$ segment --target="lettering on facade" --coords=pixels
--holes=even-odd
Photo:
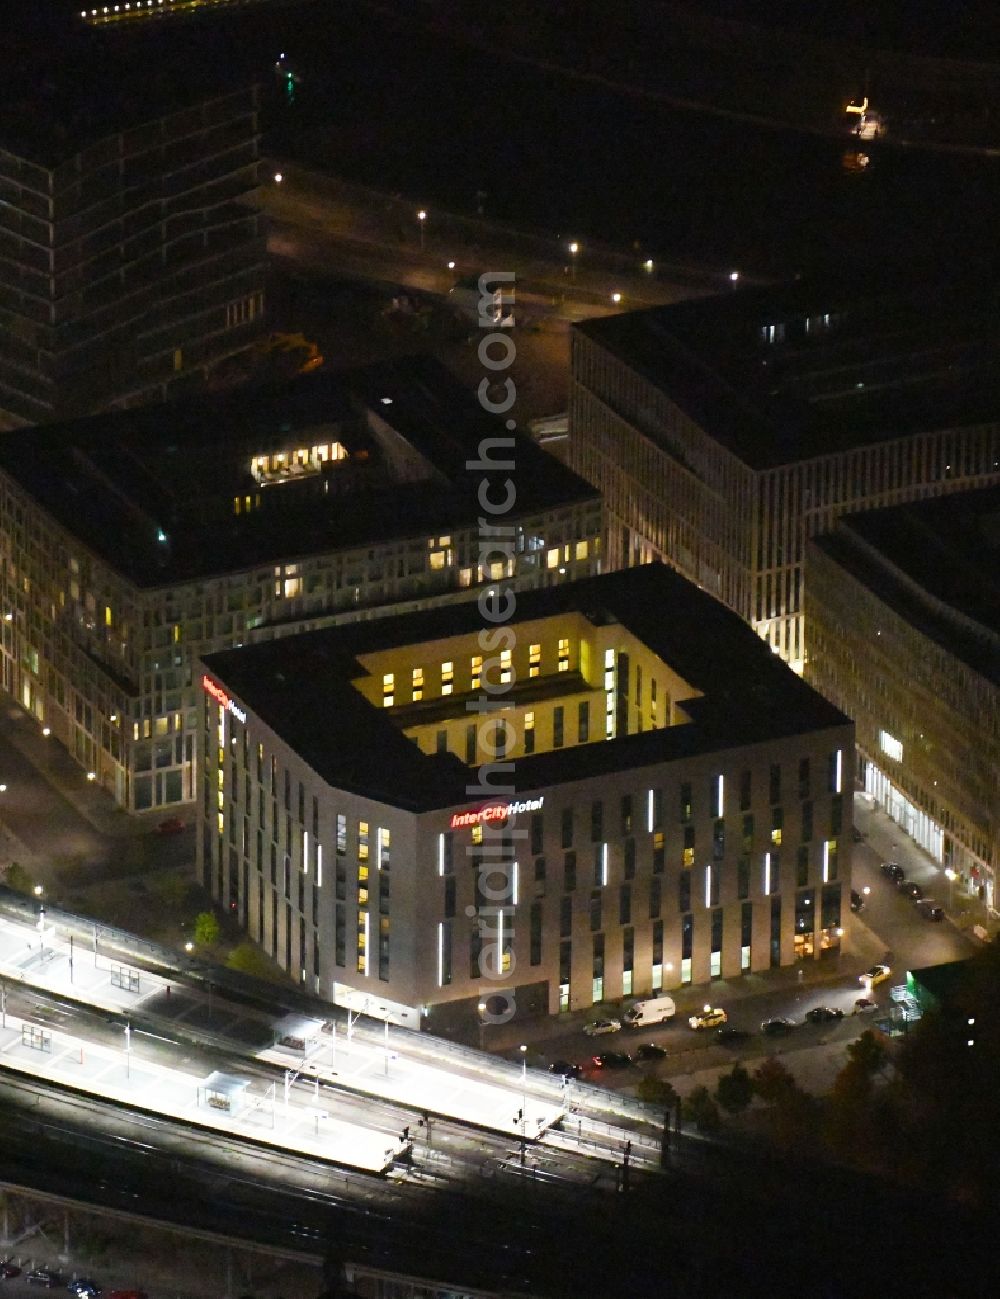
[[[511,816],[524,812],[534,812],[543,809],[544,795],[536,798],[505,803],[491,803],[472,811],[451,814],[450,829],[463,828],[507,819]]]
[[[246,712],[237,705],[227,692],[205,673],[202,679],[202,688],[224,708],[230,712],[240,723],[245,724],[247,717]]]

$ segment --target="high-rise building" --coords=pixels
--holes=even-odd
[[[995,874],[1000,852],[1000,487],[844,517],[830,534],[810,541],[807,551],[806,629],[810,650],[806,679],[856,720],[860,778],[869,794],[952,876],[941,888],[981,892],[986,905],[996,910]]]
[[[471,599],[501,578],[520,590],[598,571],[602,508],[595,490],[489,414],[436,362],[413,359],[340,374],[320,372],[275,389],[105,413],[0,440],[0,623],[3,685],[125,809],[137,811],[191,800],[196,789],[194,746],[201,694],[191,666],[199,655],[344,619],[371,618],[394,608]]]
[[[67,418],[112,406],[156,400],[182,391],[217,362],[252,345],[263,325],[265,246],[262,217],[245,201],[258,185],[258,94],[255,87],[236,84],[200,57],[168,57],[140,44],[132,48],[66,21],[35,35],[20,20],[16,30],[5,29],[0,71],[0,428]]]
[[[553,1012],[755,972],[839,951],[848,916],[854,729],[846,717],[777,659],[736,615],[670,569],[658,564],[520,594],[499,626],[471,602],[325,630],[208,657],[200,669],[198,866],[204,884],[257,942],[310,991],[351,1006],[369,998],[430,1009],[429,1026],[475,1021],[478,1005],[510,993],[520,1009]]]
[[[609,568],[662,558],[741,614],[784,659],[800,670],[809,651],[803,640],[803,563],[806,538],[828,530],[842,513],[951,492],[1000,479],[1000,372],[994,363],[1000,328],[993,278],[943,284],[850,284],[797,282],[583,322],[573,328],[567,463],[604,494],[608,534],[605,556]]]

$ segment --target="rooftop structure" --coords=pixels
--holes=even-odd
[[[394,607],[469,598],[490,580],[508,579],[518,590],[587,574],[597,565],[602,505],[592,489],[521,436],[510,434],[436,362],[416,358],[339,374],[317,373],[270,390],[122,411],[38,428],[30,438],[0,441],[0,543],[6,563],[0,583],[6,685],[125,806],[137,809],[194,798],[192,661],[200,654],[345,618],[373,617]],[[515,487],[501,537],[480,537],[483,484],[502,502],[508,477]],[[516,468],[475,471],[486,438],[500,436]]]
[[[994,875],[1000,856],[1000,802],[996,782],[1000,751],[1000,486],[843,517],[833,532],[813,540],[808,547],[806,621],[811,649],[806,671],[810,682],[855,718],[865,786],[909,833],[950,873],[949,882],[981,896],[988,907],[996,906]]]
[[[498,900],[503,962],[525,1006],[552,1011],[775,965],[840,946],[840,898],[850,867],[839,845],[850,825],[852,724],[776,658],[736,615],[665,566],[651,565],[518,595],[512,617],[486,649],[483,610],[468,603],[310,632],[285,641],[209,655],[203,661],[202,789],[198,851],[202,881],[274,958],[313,990],[344,1004],[365,991],[413,1007],[477,1000],[492,991],[475,964],[487,945],[476,908]],[[461,864],[499,855],[510,890],[501,897]]]
[[[665,559],[743,614],[781,656],[800,669],[808,653],[802,637],[803,545],[806,537],[828,530],[840,514],[1000,480],[1000,378],[992,361],[1000,335],[992,279],[979,282],[798,282],[584,322],[574,327],[568,463],[602,490],[608,503],[608,564]]]

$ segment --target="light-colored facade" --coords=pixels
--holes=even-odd
[[[808,538],[827,531],[846,512],[875,508],[1000,481],[1000,398],[970,406],[962,390],[950,408],[932,386],[953,369],[973,389],[978,381],[956,363],[959,347],[936,316],[931,339],[916,334],[931,330],[930,307],[893,333],[890,298],[879,330],[874,329],[872,303],[797,285],[581,323],[573,331],[566,463],[603,493],[607,511],[606,561],[610,568],[663,559],[742,615],[781,657],[801,672],[806,656],[803,627],[804,549]],[[954,333],[963,340],[968,323]]]
[[[1000,491],[992,489],[956,498],[947,514],[935,502],[844,520],[832,534],[809,544],[807,559],[809,582],[805,621],[811,650],[806,679],[856,721],[860,779],[868,793],[943,867],[956,873],[951,888],[980,895],[991,912],[998,908],[995,873],[1000,857],[1000,631],[997,618],[997,573],[1000,569],[996,525],[1000,515]],[[978,609],[970,609],[967,596],[977,591]]]
[[[162,514],[162,499],[139,470],[163,471],[158,488],[173,488],[174,406],[152,412],[158,431],[147,431],[144,412],[122,412],[109,424],[89,422],[36,431],[29,448],[0,447],[0,636],[3,687],[127,810],[138,811],[191,801],[197,795],[196,748],[202,696],[191,667],[203,655],[340,621],[375,618],[388,611],[473,599],[484,584],[502,577],[519,591],[600,571],[601,504],[590,488],[559,467],[556,481],[546,458],[524,440],[519,460],[527,473],[537,459],[535,486],[510,513],[511,553],[501,556],[481,542],[476,522],[475,480],[447,482],[447,475],[385,418],[363,406],[343,420],[365,443],[348,455],[330,418],[295,404],[312,377],[291,386],[288,418],[275,406],[273,426],[256,441],[241,422],[264,407],[259,396],[221,403],[227,427],[213,426],[211,404],[201,407],[206,425],[190,452],[192,476],[222,474],[203,489],[193,481],[173,525]],[[441,485],[421,528],[408,514],[412,497]],[[455,416],[457,444],[475,456],[478,436],[461,411]],[[368,472],[379,473],[378,511],[362,489]],[[409,378],[396,375],[396,409],[403,412]],[[135,434],[149,460],[134,464]]]
[[[731,705],[704,680],[697,687],[615,612],[641,592],[626,584],[596,618],[591,582],[574,608],[574,586],[536,594],[511,629],[513,641],[486,654],[463,609],[464,628],[409,642],[405,623],[427,630],[428,621],[391,619],[387,646],[378,645],[378,625],[287,641],[285,658],[253,649],[211,659],[205,668],[202,725],[204,759],[198,851],[203,882],[264,949],[311,990],[334,1000],[363,994],[430,1009],[429,1025],[476,1014],[478,1002],[509,988],[522,1009],[552,1013],[770,968],[840,948],[849,886],[853,727],[812,692],[796,697],[802,720],[774,736],[733,712],[731,743],[717,742]],[[786,679],[806,691],[730,614],[718,609],[750,644],[748,680],[763,659],[768,673],[763,698],[780,710]],[[353,663],[350,689],[365,702],[351,719],[312,663]],[[357,745],[384,745],[386,766],[397,760],[384,735],[387,721],[405,740],[399,777],[365,769]],[[330,723],[328,742],[305,717],[308,738],[296,744],[297,680]],[[469,711],[484,689],[502,696],[502,712],[493,716]],[[481,773],[496,758],[510,765],[511,788]],[[659,585],[667,600],[679,588]]]

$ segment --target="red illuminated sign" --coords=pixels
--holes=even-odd
[[[544,802],[544,795],[536,798],[506,803],[491,803],[471,811],[451,814],[450,829],[462,828],[505,820],[511,816],[521,812],[541,810]]]
[[[241,724],[246,722],[246,712],[238,706],[222,687],[205,673],[202,679],[202,688],[224,708],[228,710]]]

